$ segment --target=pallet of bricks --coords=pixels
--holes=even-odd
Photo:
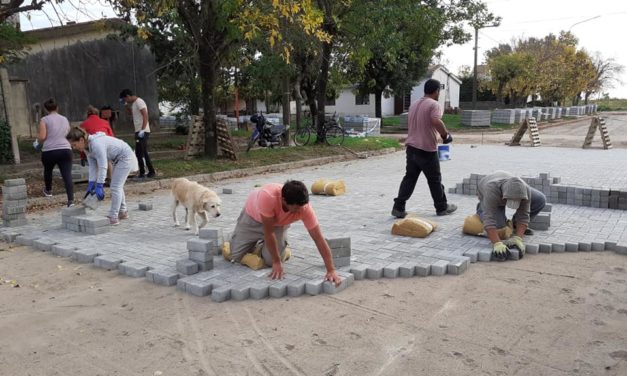
[[[27,202],[27,189],[25,179],[21,178],[17,179],[13,179],[5,180],[2,187],[2,194],[3,198],[2,207],[2,213],[3,225],[6,227],[15,227],[27,224],[26,214]]]
[[[186,152],[185,159],[189,159],[194,156],[202,155],[204,153],[205,141],[205,136],[203,118],[203,114],[193,117],[191,126],[188,134],[188,138],[186,146]],[[216,118],[216,135],[218,142],[219,150],[227,157],[232,160],[237,160],[237,155],[235,145],[229,132],[227,120],[222,118]]]

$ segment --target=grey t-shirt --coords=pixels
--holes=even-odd
[[[67,118],[57,113],[52,113],[40,119],[46,125],[46,138],[43,144],[42,152],[47,151],[65,149],[71,149],[71,146],[66,137],[70,129],[70,125]]]
[[[114,137],[106,136],[103,132],[99,132],[88,136],[89,149],[86,153],[89,163],[89,181],[95,181],[98,183],[104,183],[108,165],[107,161],[112,161],[115,170],[115,165],[119,163],[123,163],[131,166],[131,171],[137,171],[137,160],[133,151],[127,143]]]

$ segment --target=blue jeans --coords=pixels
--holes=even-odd
[[[541,210],[545,207],[546,203],[546,198],[544,194],[538,190],[532,187],[529,187],[531,195],[530,200],[530,219],[533,220]],[[506,226],[507,220],[506,215],[505,206],[498,208],[499,212],[496,216],[496,227],[499,228]],[[484,219],[480,201],[477,205],[477,214],[479,215],[482,223]],[[516,216],[515,214],[512,221],[515,226],[517,220]]]

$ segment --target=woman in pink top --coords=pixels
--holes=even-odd
[[[262,255],[265,265],[273,267],[269,276],[273,279],[282,279],[284,275],[282,263],[285,254],[287,229],[291,223],[302,220],[323,259],[327,272],[324,279],[339,285],[341,281],[334,268],[331,251],[322,233],[314,211],[309,203],[308,190],[302,182],[290,180],[283,184],[268,184],[251,192],[239,217],[230,244],[232,261],[240,262],[245,255],[254,251],[256,246],[259,242],[263,242]]]

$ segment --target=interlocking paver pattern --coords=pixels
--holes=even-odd
[[[60,211],[31,218],[28,225],[17,228],[1,228],[5,238],[62,256],[70,256],[78,262],[95,262],[108,269],[116,264],[120,273],[168,286],[176,285],[179,290],[198,296],[208,296],[217,301],[336,293],[351,285],[355,280],[453,274],[461,274],[475,261],[489,261],[491,248],[486,238],[462,235],[461,228],[464,218],[475,211],[476,197],[449,193],[449,200],[460,207],[452,216],[436,217],[425,179],[421,177],[406,209],[439,223],[438,229],[424,239],[393,236],[390,231],[395,219],[389,215],[405,166],[404,151],[383,156],[217,182],[210,186],[217,192],[233,192],[223,196],[222,216],[211,220],[208,227],[224,232],[225,239],[231,233],[249,191],[262,184],[293,179],[303,180],[308,186],[319,178],[344,179],[348,192],[341,196],[310,196],[325,236],[330,239],[350,237],[350,265],[337,268],[344,282],[337,288],[322,280],[326,270],[313,242],[300,222],[289,228],[289,239],[293,254],[285,266],[286,278],[278,282],[267,279],[268,269],[254,271],[225,260],[219,255],[213,257],[213,269],[186,276],[177,269],[177,261],[189,258],[190,246],[208,249],[206,241],[181,228],[175,228],[170,214],[169,191],[160,191],[129,200],[130,218],[103,234],[85,235],[62,228]],[[452,160],[442,163],[443,183],[450,188],[472,173],[486,174],[496,170],[506,170],[520,176],[537,177],[541,172],[559,176],[563,185],[604,186],[626,191],[627,174],[619,161],[627,160],[627,150],[589,150],[453,145]],[[611,250],[624,254],[627,250],[627,211],[554,204],[551,211],[551,228],[527,238],[529,254],[538,253]],[[88,215],[106,215],[107,203]],[[139,210],[140,203],[152,202],[153,210]]]

